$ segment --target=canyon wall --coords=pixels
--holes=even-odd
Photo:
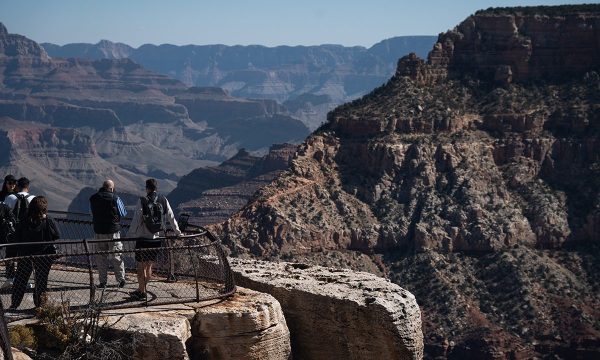
[[[0,23],[0,115],[3,129],[15,134],[30,123],[50,128],[63,135],[71,131],[86,139],[95,149],[95,155],[106,163],[100,167],[97,161],[88,165],[73,160],[79,153],[71,152],[68,159],[47,146],[47,142],[36,144],[35,157],[32,149],[20,150],[24,143],[12,143],[12,137],[3,140],[9,153],[1,154],[0,171],[37,180],[37,193],[46,193],[55,209],[65,210],[83,187],[98,187],[108,174],[118,180],[117,188],[132,194],[138,193],[144,178],[155,177],[161,182],[161,191],[167,193],[175,187],[177,179],[193,169],[218,163],[232,156],[242,147],[264,153],[273,143],[302,141],[309,132],[302,122],[290,116],[282,106],[271,100],[252,100],[237,98],[229,95],[221,89],[209,88],[189,88],[179,81],[146,69],[128,58],[94,60],[74,58],[51,58],[39,44],[21,35],[11,34]],[[53,161],[42,160],[45,151],[53,153]],[[112,165],[108,171],[99,171],[104,165]],[[61,189],[55,185],[62,182],[69,184]],[[61,166],[55,164],[60,158]]]
[[[450,31],[440,35],[426,62],[413,54],[400,59],[395,76],[368,95],[337,108],[328,114],[328,123],[310,136],[299,148],[288,170],[258,192],[245,207],[215,229],[234,254],[283,259],[301,258],[318,263],[339,262],[340,257],[351,266],[360,267],[348,250],[364,253],[364,268],[375,266],[388,277],[417,295],[423,310],[426,352],[430,357],[528,357],[543,354],[597,354],[599,334],[597,306],[599,295],[597,228],[600,220],[600,64],[599,5],[558,7],[509,8],[481,10]]]

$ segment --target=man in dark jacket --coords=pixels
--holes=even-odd
[[[96,239],[103,239],[107,241],[96,242],[96,250],[101,251],[115,251],[114,253],[97,255],[96,259],[99,276],[99,283],[98,287],[102,288],[106,287],[107,281],[107,275],[109,260],[113,267],[118,287],[125,287],[125,269],[121,254],[123,247],[120,237],[120,224],[121,218],[127,214],[121,199],[114,192],[114,182],[111,180],[106,180],[98,192],[90,197],[90,204],[93,220],[93,226]]]

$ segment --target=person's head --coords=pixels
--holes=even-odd
[[[103,182],[102,188],[108,191],[113,192],[114,190],[114,183],[112,180],[108,179]]]
[[[48,208],[48,204],[47,199],[43,196],[35,196],[31,201],[28,208],[28,218],[32,221],[37,222],[42,220],[46,216]]]
[[[17,182],[17,187],[19,191],[24,191],[28,192],[29,190],[30,182],[28,178],[24,177],[21,177]]]
[[[146,192],[149,194],[158,190],[158,184],[156,179],[152,178],[147,180],[146,181]]]
[[[17,179],[12,175],[9,175],[11,174],[5,176],[3,186],[1,191],[10,193],[15,192],[17,183]]]

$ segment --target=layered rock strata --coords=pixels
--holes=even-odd
[[[168,308],[152,307],[141,313],[108,314],[106,320],[109,332],[116,336],[136,334],[136,346],[134,359],[186,359],[197,360],[201,359],[278,360],[289,360],[291,352],[289,332],[280,305],[272,296],[247,289],[239,288],[236,294],[227,300],[206,304],[189,304],[186,310],[172,310]]]
[[[272,295],[279,301],[283,309],[291,335],[294,358],[307,359],[371,359],[375,358],[390,359],[420,359],[423,355],[423,338],[421,330],[421,314],[415,298],[411,293],[384,279],[370,274],[341,269],[326,268],[295,263],[277,263],[232,259],[232,268],[236,275],[236,282],[243,286]]]
[[[165,194],[173,189],[178,178],[195,168],[214,165],[234,155],[240,147],[264,152],[275,142],[299,142],[307,136],[308,130],[303,123],[289,115],[286,110],[274,101],[241,99],[230,96],[219,88],[189,88],[181,82],[148,70],[129,59],[101,59],[97,60],[52,58],[35,42],[21,35],[9,34],[4,26],[0,24],[0,113],[2,129],[18,131],[21,122],[34,122],[64,134],[68,129],[87,138],[95,147],[97,155],[113,167],[107,172],[96,172],[63,156],[66,152],[59,152],[55,159],[71,167],[67,172],[90,180],[76,185],[70,177],[60,172],[44,172],[23,163],[39,163],[34,154],[12,154],[27,145],[22,142],[5,146],[7,151],[0,154],[0,172],[35,178],[42,188],[54,188],[56,183],[69,183],[59,193],[48,191],[51,202],[64,211],[80,189],[85,185],[96,187],[109,175],[119,173],[119,189],[132,193],[138,193],[141,179],[152,177],[158,179]],[[36,153],[43,155],[44,150],[54,151],[43,147],[36,147]],[[132,174],[130,180],[120,181]]]
[[[400,59],[397,73],[388,83],[366,96],[331,111],[328,124],[311,135],[300,147],[288,171],[258,192],[246,206],[216,230],[234,253],[273,258],[310,258],[328,263],[326,257],[311,254],[339,253],[343,258],[348,250],[358,250],[371,258],[388,277],[422,297],[438,295],[422,301],[428,357],[496,356],[501,357],[538,356],[555,352],[596,354],[600,330],[598,313],[585,304],[598,304],[597,230],[600,217],[600,93],[599,31],[600,5],[496,9],[476,13],[451,32],[440,35],[426,62],[413,55]],[[554,41],[561,28],[571,35],[571,40]],[[582,54],[582,63],[574,62],[568,53]],[[569,286],[569,294],[557,291]],[[502,286],[512,284],[505,293]],[[522,57],[521,50],[532,53]],[[555,259],[550,267],[548,257]]]
[[[243,207],[257,190],[266,185],[274,179],[284,170],[288,168],[291,159],[295,153],[297,146],[290,144],[274,144],[266,155],[261,157],[252,155],[243,149],[230,159],[215,167],[207,167],[194,170],[180,180],[177,187],[168,196],[172,204],[180,212],[185,212],[191,214],[191,222],[198,224],[205,225],[218,223],[226,220],[229,216]]]
[[[225,89],[235,96],[254,99],[269,99],[281,102],[288,101],[290,112],[312,129],[318,127],[325,119],[327,112],[340,103],[360,96],[382,83],[394,72],[397,59],[412,51],[424,56],[435,40],[433,36],[406,36],[383,40],[368,49],[356,46],[348,47],[337,45],[303,46],[280,46],[272,48],[261,46],[189,45],[185,46],[163,45],[157,46],[147,44],[135,49],[124,44],[101,41],[97,44],[70,44],[62,46],[42,44],[52,57],[75,57],[93,59],[116,59],[129,58],[147,68],[178,79],[189,86],[217,86]]]

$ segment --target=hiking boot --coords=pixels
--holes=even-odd
[[[130,295],[131,299],[139,301],[143,301],[146,300],[147,294],[138,290],[136,290],[130,293]]]
[[[118,287],[121,288],[125,287],[126,283],[127,282],[124,279],[120,281],[119,280]]]
[[[177,281],[177,277],[173,274],[170,274],[167,278],[166,282],[172,283]]]

